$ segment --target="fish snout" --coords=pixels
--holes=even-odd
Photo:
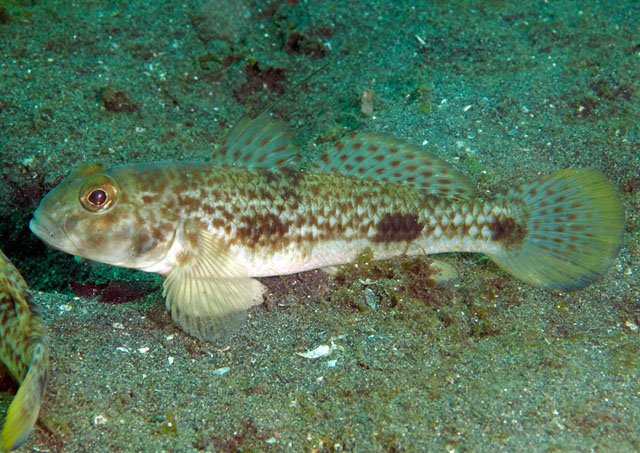
[[[33,217],[29,223],[29,227],[33,234],[49,246],[55,249],[59,249],[65,251],[73,247],[71,242],[61,227],[54,221],[45,215],[36,210]]]

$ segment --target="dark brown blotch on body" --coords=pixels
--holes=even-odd
[[[520,242],[526,237],[526,227],[518,223],[512,217],[499,217],[492,222],[489,226],[492,234],[492,240],[502,242],[506,245],[509,245]]]
[[[280,244],[284,236],[288,233],[290,224],[289,222],[283,221],[278,217],[270,213],[262,215],[258,214],[251,216],[245,216],[240,219],[240,223],[237,232],[236,238],[250,247],[261,246],[272,246]]]
[[[377,234],[373,239],[374,242],[390,242],[411,241],[417,238],[424,227],[424,223],[418,221],[418,216],[408,213],[394,213],[392,214],[386,214],[376,225]]]

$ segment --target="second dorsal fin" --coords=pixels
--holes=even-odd
[[[445,161],[417,146],[384,134],[367,132],[348,135],[335,143],[332,150],[325,152],[314,167],[315,171],[334,172],[357,176],[362,178],[407,185],[426,194],[461,199],[469,199],[476,195],[476,189],[467,177]]]

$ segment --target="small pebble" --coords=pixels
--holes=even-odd
[[[104,415],[100,414],[95,416],[93,422],[95,426],[107,424],[107,419]]]
[[[361,101],[361,111],[362,115],[367,116],[372,116],[374,109],[373,105],[374,93],[372,90],[364,90],[362,94]]]
[[[230,371],[230,368],[228,367],[221,367],[223,368],[219,368],[213,371],[213,374],[218,375],[223,375]]]
[[[625,326],[630,330],[633,332],[638,332],[639,328],[637,324],[634,322],[630,320],[628,320],[625,322]]]

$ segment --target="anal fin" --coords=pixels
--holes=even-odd
[[[245,320],[247,309],[262,302],[264,287],[260,282],[251,278],[223,244],[204,231],[198,231],[198,235],[185,235],[198,238],[187,242],[183,261],[171,271],[164,283],[164,293],[167,307],[170,311],[173,319],[186,332],[202,340],[213,341],[225,339],[236,331]]]

